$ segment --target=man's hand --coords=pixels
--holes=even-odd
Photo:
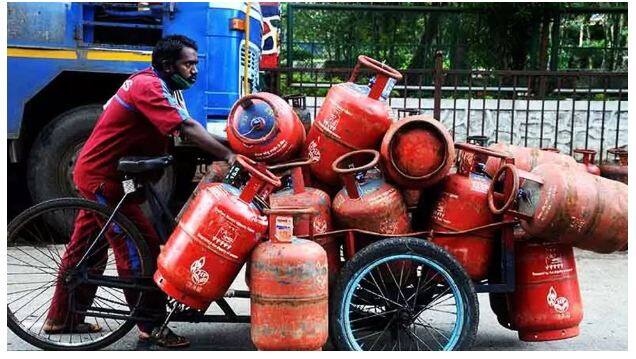
[[[196,145],[200,148],[216,157],[216,158],[225,160],[231,165],[235,160],[235,155],[231,150],[216,139],[198,122],[192,119],[186,119],[181,126],[181,131]]]
[[[233,165],[236,160],[236,154],[232,153],[227,157],[226,156],[225,161],[231,166]]]

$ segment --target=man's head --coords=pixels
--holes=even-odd
[[[168,81],[170,87],[177,89],[186,89],[193,85],[196,80],[198,69],[197,71],[198,57],[197,52],[198,48],[195,42],[191,39],[182,35],[170,35],[160,40],[155,46],[152,53],[152,64],[155,69],[164,79]]]

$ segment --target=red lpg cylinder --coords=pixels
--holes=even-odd
[[[495,143],[487,148],[507,155],[515,159],[515,165],[518,169],[526,171],[531,171],[537,166],[544,163],[553,163],[568,167],[572,167],[582,170],[573,157],[563,154],[551,151],[534,148],[523,147],[501,143]],[[499,166],[499,160],[495,158],[491,158],[487,161],[485,170],[491,177],[496,173]]]
[[[429,228],[436,231],[462,231],[494,223],[496,219],[489,209],[488,202],[488,191],[491,181],[487,176],[479,171],[478,166],[482,160],[493,157],[506,160],[506,155],[477,146],[465,143],[455,144],[455,148],[460,151],[457,172],[446,177],[430,218]],[[477,280],[485,279],[494,255],[496,231],[490,230],[477,233],[448,237],[435,237],[432,241],[448,250],[464,268],[471,278]]]
[[[552,164],[543,164],[535,168],[531,173],[519,170],[511,165],[504,165],[494,177],[493,183],[498,186],[502,177],[505,182],[503,195],[495,192],[493,184],[490,188],[488,196],[490,209],[496,214],[505,212],[521,219],[521,227],[532,237],[547,241],[554,241],[601,253],[609,253],[621,249],[627,244],[628,214],[627,200],[628,186],[622,183],[610,180],[571,168],[566,168]],[[498,205],[505,200],[505,205]],[[496,205],[495,198],[499,199]]]
[[[291,172],[291,188],[283,189],[271,194],[269,198],[270,207],[274,208],[285,207],[310,208],[317,212],[313,217],[311,226],[308,218],[296,217],[294,225],[294,235],[301,236],[309,235],[312,229],[315,236],[333,230],[331,214],[331,199],[324,191],[314,188],[306,187],[303,175],[303,166],[307,166],[311,164],[312,160],[300,160],[281,164],[269,166],[269,168],[272,172],[277,174],[281,171],[288,170]],[[329,280],[330,286],[334,283],[341,266],[340,259],[340,241],[335,236],[325,236],[327,237],[314,238],[315,242],[321,245],[327,254],[329,269]]]
[[[404,188],[417,189],[429,187],[439,182],[448,174],[453,163],[454,155],[453,141],[447,129],[438,121],[427,115],[419,115],[404,118],[392,124],[384,136],[381,146],[382,157],[387,176],[397,184]]]
[[[344,188],[334,197],[332,210],[337,223],[341,229],[360,229],[385,234],[398,234],[410,232],[411,228],[406,206],[400,192],[394,187],[385,182],[376,166],[379,160],[379,152],[374,150],[361,150],[351,152],[338,158],[333,164],[334,171],[340,174],[344,183]]]
[[[515,243],[516,281],[516,288],[514,292],[507,295],[508,299],[509,316],[511,329],[517,330],[521,341],[544,341],[570,338],[579,335],[579,326],[583,316],[583,311],[574,255],[571,245],[552,243],[540,243],[523,241]]]
[[[188,200],[183,206],[177,216],[176,220],[179,221],[185,213],[189,209],[190,205],[196,196],[204,189],[211,186],[215,186],[220,185],[224,178],[228,172],[229,166],[227,162],[219,161],[214,161],[208,168],[206,172],[199,182],[190,196]]]
[[[576,149],[572,152],[579,154],[583,154],[582,163],[579,163],[582,169],[583,169],[589,173],[595,175],[600,176],[601,172],[599,167],[594,164],[595,160],[596,151],[589,149]]]
[[[255,160],[270,163],[280,162],[294,157],[300,149],[305,139],[305,130],[297,115],[290,105],[283,99],[273,94],[265,92],[246,96],[238,100],[232,108],[228,118],[227,133],[229,145],[236,153],[244,155]]]
[[[614,180],[619,181],[627,185],[628,183],[628,150],[621,148],[613,148],[606,151],[611,154],[618,158],[618,161],[608,161],[600,166],[601,173],[603,177]]]
[[[353,150],[377,148],[383,136],[393,121],[391,117],[391,110],[386,101],[395,83],[401,79],[402,75],[398,71],[361,54],[348,82],[336,85],[330,89],[316,118],[308,134],[303,156],[317,160],[310,167],[311,173],[319,180],[331,185],[335,185],[339,183],[338,175],[332,170],[332,163],[339,157]],[[375,80],[370,87],[354,84],[356,78],[362,66],[372,69],[375,73]]]
[[[267,231],[267,219],[251,203],[257,193],[266,188],[280,187],[280,179],[269,172],[262,172],[255,168],[256,163],[238,154],[237,162],[252,175],[241,193],[238,189],[226,184],[206,187],[196,196],[158,257],[154,280],[163,291],[176,300],[194,309],[205,310],[212,302],[224,295],[252,250]]]
[[[328,269],[327,256],[323,248],[314,242],[293,237],[293,216],[308,215],[316,212],[312,209],[273,208],[264,211],[270,215],[269,224],[270,240],[259,244],[254,250],[251,257],[251,339],[258,350],[320,350],[328,338]]]

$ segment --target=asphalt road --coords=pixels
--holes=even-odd
[[[517,333],[500,326],[490,308],[487,294],[480,294],[480,324],[474,350],[627,350],[628,346],[628,303],[627,298],[628,260],[626,252],[603,255],[576,249],[576,255],[580,288],[583,302],[584,317],[580,327],[580,335],[575,338],[557,341],[528,343],[518,340]],[[250,324],[189,324],[179,323],[170,325],[174,331],[190,338],[192,344],[189,350],[255,350],[250,340]],[[132,330],[125,338],[107,348],[111,350],[156,350],[160,348],[139,345],[136,339],[136,331]],[[7,350],[32,350],[37,349],[26,343],[9,331]],[[249,299],[229,299],[230,304],[240,314],[249,314]],[[233,288],[238,289],[245,288],[242,273],[234,283]],[[325,349],[334,349],[329,344]]]

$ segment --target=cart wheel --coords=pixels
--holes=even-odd
[[[422,239],[405,237],[382,240],[368,246],[355,255],[340,272],[330,305],[332,341],[337,348],[343,350],[461,350],[470,348],[476,336],[479,316],[479,306],[472,282],[462,267],[453,257],[440,247]]]

